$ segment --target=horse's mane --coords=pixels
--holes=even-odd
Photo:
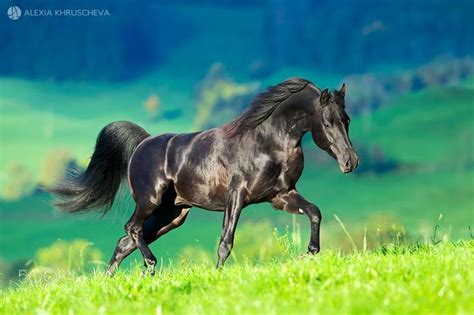
[[[282,82],[277,85],[269,87],[264,91],[258,94],[253,100],[250,106],[237,118],[223,127],[227,136],[231,137],[244,130],[253,128],[259,125],[264,121],[272,114],[279,104],[288,98],[293,94],[302,90],[310,83],[309,81],[301,78],[292,78]]]

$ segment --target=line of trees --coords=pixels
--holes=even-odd
[[[362,72],[375,67],[403,63],[409,65],[425,63],[439,55],[459,56],[474,55],[474,43],[468,36],[474,32],[472,17],[474,1],[460,0],[454,5],[450,0],[388,1],[365,0],[333,1],[230,0],[225,2],[214,0],[166,2],[124,1],[103,1],[99,4],[92,0],[63,2],[51,0],[36,1],[26,0],[20,5],[24,9],[65,9],[84,8],[107,9],[111,16],[99,17],[23,17],[14,21],[5,17],[0,19],[0,74],[33,78],[68,80],[120,81],[140,76],[158,67],[180,51],[182,67],[191,70],[196,68],[196,59],[208,62],[205,67],[219,60],[222,64],[238,63],[236,70],[247,71],[252,61],[265,62],[268,69],[286,65],[312,67],[333,72]],[[200,45],[193,44],[196,39]],[[216,40],[219,44],[216,51]]]

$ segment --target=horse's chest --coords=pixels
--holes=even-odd
[[[294,186],[300,177],[303,169],[303,156],[300,148],[295,148],[288,152],[281,152],[277,154],[266,156],[266,161],[262,162],[262,158],[255,158],[259,162],[254,169],[249,175],[249,183],[248,188],[251,201],[254,202],[272,199],[278,192],[287,190]]]
[[[295,148],[286,155],[282,162],[282,169],[279,177],[279,181],[282,187],[282,189],[286,189],[295,185],[302,173],[303,168],[304,164],[303,155],[300,147]]]

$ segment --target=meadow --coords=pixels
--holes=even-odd
[[[114,278],[104,278],[102,272],[132,210],[132,200],[125,189],[109,214],[66,215],[51,207],[51,197],[32,186],[29,192],[20,198],[0,200],[1,255],[0,264],[3,301],[0,312],[5,314],[20,313],[142,313],[213,314],[217,310],[228,313],[374,313],[387,314],[412,313],[472,313],[473,271],[472,260],[474,244],[472,240],[474,180],[474,107],[474,79],[454,86],[434,87],[398,96],[377,110],[352,117],[351,137],[366,164],[349,176],[340,173],[335,163],[320,152],[309,137],[304,139],[305,169],[297,189],[322,209],[322,253],[313,258],[302,256],[309,235],[309,225],[305,217],[274,211],[269,204],[254,205],[245,210],[238,228],[233,253],[226,268],[220,272],[214,269],[215,252],[222,222],[222,214],[193,209],[184,225],[153,244],[152,249],[160,260],[161,271],[153,278],[141,276],[141,256],[136,252],[126,260]],[[160,78],[152,76],[129,84],[81,85],[2,79],[1,84],[11,88],[2,90],[1,117],[2,152],[0,162],[3,167],[0,180],[3,187],[9,187],[8,167],[13,162],[20,171],[13,178],[25,187],[37,181],[50,161],[47,157],[63,149],[82,166],[87,164],[97,133],[108,122],[122,119],[136,121],[152,133],[189,131],[196,110],[188,106],[193,102],[191,90],[159,85]],[[151,94],[161,95],[163,108],[181,111],[181,115],[173,119],[150,120],[142,104]],[[85,247],[93,247],[86,261],[73,268],[73,262],[82,261]],[[293,70],[289,69],[269,79],[268,83],[278,81]],[[291,240],[281,245],[281,233],[289,233]],[[176,86],[189,87],[191,81],[180,81]],[[322,81],[334,84],[337,78],[328,77]]]
[[[474,310],[473,298],[474,268],[474,241],[442,242],[434,244],[392,245],[371,251],[361,251],[345,254],[332,250],[325,250],[316,257],[284,255],[280,259],[257,264],[243,261],[231,263],[222,270],[216,270],[209,264],[176,264],[162,269],[155,277],[143,276],[138,268],[120,272],[111,279],[100,273],[85,275],[70,273],[50,273],[42,277],[28,276],[20,283],[3,292],[3,302],[0,306],[1,314],[31,313],[42,314],[89,314],[93,313],[104,314],[126,313],[155,314],[314,314],[405,314],[409,313],[428,314],[472,314]]]
[[[474,33],[474,1],[423,0],[375,1],[262,1],[248,0],[164,1],[136,2],[81,0],[81,8],[107,8],[111,14],[106,17],[26,16],[29,9],[74,8],[79,2],[21,0],[22,16],[17,20],[0,18],[2,36],[0,53],[0,111],[0,314],[453,314],[474,314],[474,49],[469,34]],[[234,118],[248,105],[257,92],[292,77],[305,77],[321,88],[336,89],[347,83],[346,108],[351,117],[350,137],[362,163],[354,173],[342,175],[335,161],[317,147],[309,134],[302,141],[306,167],[296,187],[302,195],[322,209],[321,253],[313,257],[305,255],[310,229],[307,217],[273,210],[269,203],[247,206],[240,219],[231,256],[222,270],[215,269],[217,247],[224,214],[193,208],[183,225],[150,245],[159,262],[156,276],[142,276],[143,259],[137,250],[125,260],[114,277],[105,277],[104,270],[135,204],[124,184],[110,212],[63,213],[53,207],[53,199],[44,191],[66,175],[68,167],[82,170],[88,165],[98,133],[109,122],[125,120],[137,123],[152,134],[193,132],[217,126]]]

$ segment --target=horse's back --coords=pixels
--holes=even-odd
[[[142,199],[148,200],[150,195],[156,195],[157,189],[162,183],[174,187],[177,195],[176,203],[195,205],[215,210],[221,209],[225,202],[227,186],[227,172],[225,163],[220,157],[219,151],[223,151],[223,146],[219,142],[215,128],[203,132],[176,134],[165,134],[147,138],[138,146],[130,161],[129,168],[129,182],[134,199],[138,202]]]

